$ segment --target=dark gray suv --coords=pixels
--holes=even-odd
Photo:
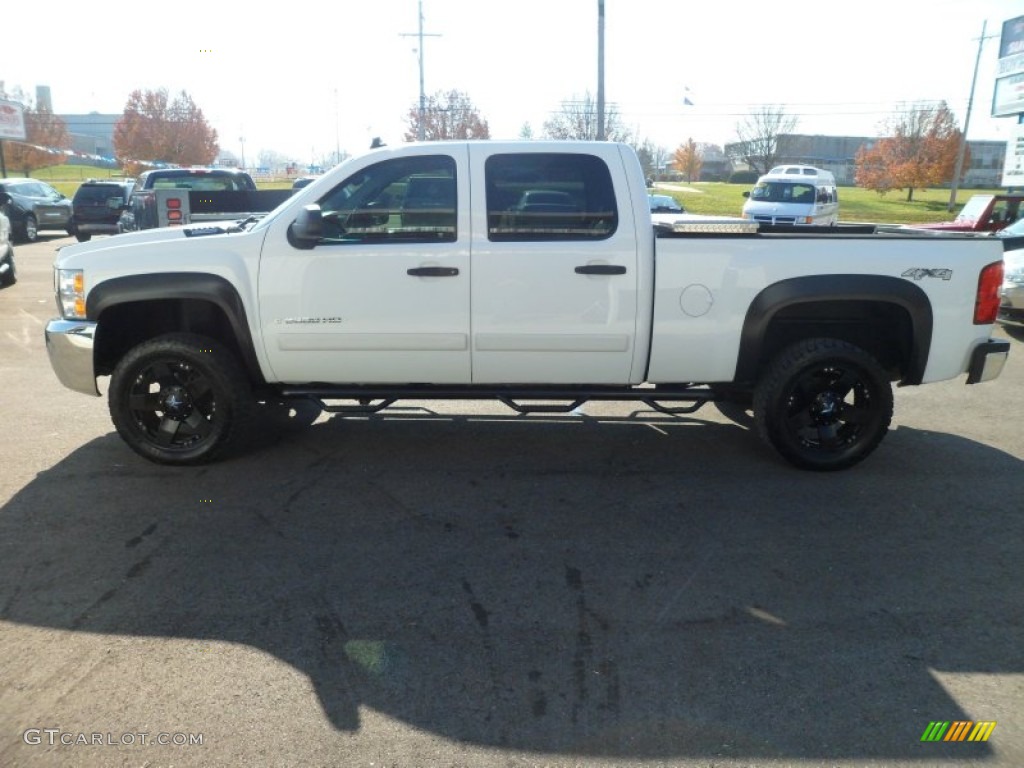
[[[0,178],[0,190],[10,195],[11,199],[6,211],[11,223],[15,237],[21,240],[31,242],[36,240],[40,230],[63,230],[69,232],[72,209],[71,201],[51,186],[39,180],[28,178]]]
[[[73,211],[69,230],[81,243],[90,240],[93,234],[116,234],[121,231],[118,221],[126,207],[135,184],[134,180],[96,180],[90,179],[80,185],[72,201]]]

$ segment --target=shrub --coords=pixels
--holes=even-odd
[[[729,178],[729,183],[738,184],[753,184],[757,182],[758,176],[756,171],[738,171],[731,174]]]

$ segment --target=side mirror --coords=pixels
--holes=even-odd
[[[744,191],[741,195],[745,198],[749,198],[750,196],[750,192],[748,191]]]
[[[312,249],[323,238],[323,222],[321,209],[318,204],[309,204],[304,207],[294,222],[289,226],[287,234],[289,244],[298,249]]]
[[[2,208],[8,204],[12,200],[9,194],[5,192],[0,191],[0,208]]]

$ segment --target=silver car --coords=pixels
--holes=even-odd
[[[1013,224],[997,233],[997,236],[1005,240],[1004,247],[1004,281],[1000,291],[1001,303],[997,319],[1004,324],[1024,328],[1024,217]]]

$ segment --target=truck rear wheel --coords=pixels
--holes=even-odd
[[[872,356],[860,348],[841,340],[829,338],[815,338],[802,341],[783,350],[772,362],[755,390],[754,413],[759,435],[789,461],[800,468],[823,471],[848,468],[867,457],[879,444],[888,430],[893,410],[892,389],[885,372]]]
[[[123,357],[112,373],[109,395],[109,407],[114,426],[127,444],[140,455],[157,463],[183,465],[202,463],[219,454],[250,417],[254,407],[251,387],[233,354],[219,342],[199,335],[176,333],[158,337],[136,346]]]

